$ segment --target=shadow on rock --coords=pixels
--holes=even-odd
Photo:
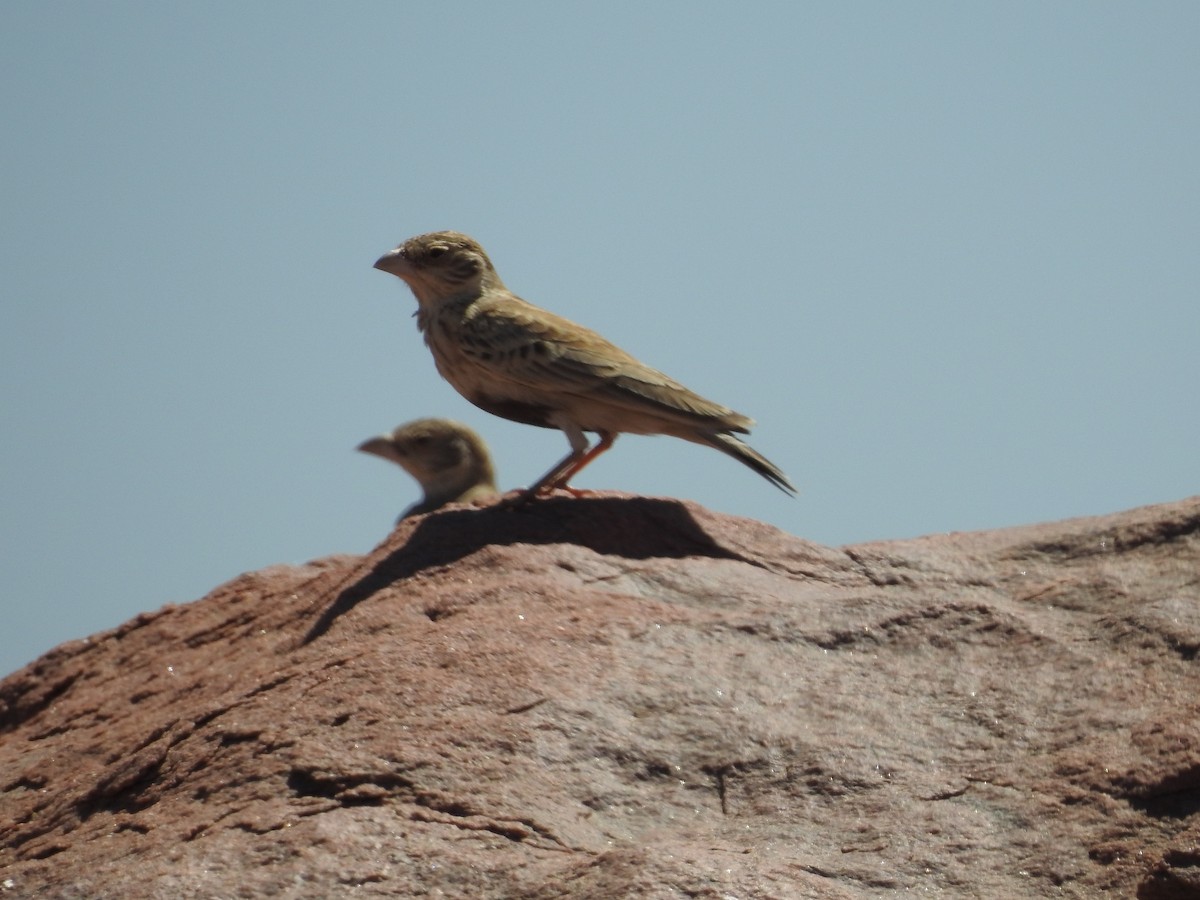
[[[723,547],[704,531],[681,502],[647,497],[550,497],[516,508],[496,505],[483,509],[447,509],[419,518],[406,542],[378,562],[367,574],[341,592],[305,636],[303,643],[310,643],[326,633],[336,619],[379,590],[428,568],[446,566],[489,545],[572,543],[589,548],[602,555],[615,555],[634,559],[700,557],[741,560],[741,556]]]

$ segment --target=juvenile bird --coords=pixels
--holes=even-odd
[[[786,493],[796,490],[781,470],[734,435],[748,432],[754,420],[702,397],[667,376],[643,364],[595,332],[524,301],[507,289],[481,245],[463,233],[443,231],[412,237],[376,261],[374,267],[405,280],[418,301],[417,322],[441,375],[474,405],[496,415],[522,423],[563,430],[572,450],[522,495],[526,498],[567,486],[570,479],[612,445],[619,433],[664,434],[716,448],[752,468]],[[584,432],[595,432],[600,438],[591,448]]]
[[[417,480],[424,492],[423,499],[406,510],[400,518],[430,512],[446,504],[490,497],[497,494],[493,467],[486,444],[473,430],[459,423],[444,419],[422,418],[400,425],[391,433],[367,440],[358,446],[359,451],[375,455],[396,463]]]

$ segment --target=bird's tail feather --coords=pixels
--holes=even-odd
[[[704,436],[705,442],[749,467],[788,494],[794,495],[798,492],[782,470],[737,437],[728,433],[717,433]]]

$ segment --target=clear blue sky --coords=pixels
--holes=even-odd
[[[1011,525],[1119,510],[1200,493],[1200,297],[1200,5],[1193,3],[466,3],[6,3],[0,41],[2,323],[0,675],[63,641],[115,626],[139,612],[198,598],[242,571],[374,547],[418,490],[401,471],[352,450],[359,441],[417,416],[453,416],[489,440],[505,487],[528,484],[566,451],[564,437],[477,412],[438,377],[411,317],[416,304],[402,283],[370,268],[377,256],[411,234],[450,227],[479,237],[515,292],[593,328],[688,386],[759,420],[750,443],[786,470],[802,493],[792,500],[720,453],[672,439],[625,436],[577,485],[687,498],[828,544]]]

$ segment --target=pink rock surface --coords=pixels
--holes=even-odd
[[[62,646],[0,683],[0,897],[192,897],[869,898],[904,892],[957,897],[1200,897],[1200,498],[1098,518],[833,549],[680,501],[605,494],[540,501],[520,510],[451,508],[403,522],[374,552],[246,574],[193,603],[142,615],[117,629]]]

